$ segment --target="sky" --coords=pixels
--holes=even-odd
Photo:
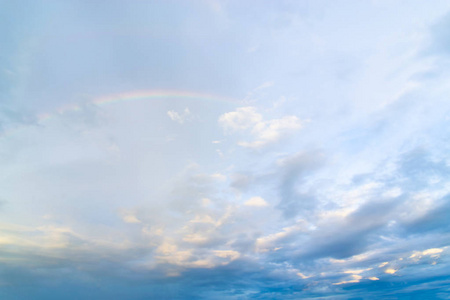
[[[421,299],[450,299],[450,73],[450,1],[389,0],[343,1],[170,0],[164,1],[0,0],[0,299]]]

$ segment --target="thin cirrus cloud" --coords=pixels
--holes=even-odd
[[[450,5],[441,1],[415,2],[407,7],[396,1],[308,3],[287,1],[261,2],[170,2],[164,1],[95,3],[71,1],[33,1],[29,3],[1,2],[0,11],[0,141],[0,298],[7,299],[364,299],[404,298],[431,299],[447,297],[450,259],[449,123],[448,25]]]

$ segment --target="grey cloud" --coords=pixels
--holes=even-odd
[[[302,184],[306,176],[311,175],[316,170],[323,165],[324,161],[323,155],[318,152],[303,152],[280,160],[279,163],[281,169],[280,173],[281,181],[278,189],[280,194],[280,202],[277,206],[278,209],[282,210],[285,217],[288,218],[292,218],[300,214],[305,215],[315,209],[317,202],[313,193],[300,193],[296,192],[296,188]]]
[[[246,174],[236,173],[237,174],[232,174],[231,179],[232,181],[230,185],[239,191],[243,191],[247,190],[249,186],[252,182],[253,180],[252,176]]]
[[[371,243],[370,239],[371,235],[375,230],[375,228],[364,229],[360,230],[350,230],[347,228],[337,227],[340,229],[327,232],[319,232],[321,233],[311,235],[310,239],[306,240],[305,247],[294,254],[298,261],[310,259],[315,259],[327,257],[330,257],[338,259],[343,259],[365,252],[369,247]],[[359,224],[352,224],[353,226],[357,226]]]
[[[403,226],[407,233],[412,234],[423,234],[430,231],[447,232],[450,228],[450,223],[449,219],[450,213],[450,194],[439,200],[440,203],[435,207],[423,215],[411,220],[406,221],[402,223]]]
[[[279,240],[276,246],[284,248],[273,254],[273,258],[278,261],[295,257],[295,261],[299,263],[307,259],[315,260],[328,257],[343,259],[372,250],[392,247],[394,241],[399,239],[403,242],[419,233],[430,231],[436,231],[445,232],[449,225],[446,217],[449,212],[448,197],[436,200],[433,208],[424,215],[420,214],[415,215],[418,208],[416,206],[417,200],[413,200],[414,195],[421,192],[428,187],[427,182],[437,176],[446,182],[448,172],[444,162],[434,162],[428,159],[429,152],[417,149],[405,153],[397,163],[397,169],[391,174],[380,179],[384,187],[373,190],[358,208],[343,219],[325,221],[314,231],[296,233]],[[294,163],[286,175],[290,175],[284,182],[283,187],[289,191],[297,184],[301,185],[301,180],[297,179],[303,171],[301,158],[296,166]],[[388,196],[383,193],[387,187],[395,187],[400,186],[404,192],[398,196]],[[365,184],[369,179],[375,176],[372,174],[366,174],[361,178],[352,180],[356,186]],[[430,247],[443,245],[436,240],[432,240]],[[410,219],[403,219],[404,212],[411,213]],[[304,206],[297,211],[302,212],[309,211]],[[284,212],[289,213],[292,206]],[[297,193],[294,199],[300,198]],[[315,214],[314,210],[308,212]],[[282,204],[290,203],[286,201]]]

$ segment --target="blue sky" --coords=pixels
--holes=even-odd
[[[450,298],[450,187],[449,124],[450,4],[446,1],[212,1],[22,1],[0,1],[0,298],[5,299],[444,299]]]

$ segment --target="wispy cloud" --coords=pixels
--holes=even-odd
[[[172,120],[181,124],[190,119],[189,118],[190,114],[191,114],[189,109],[188,108],[184,108],[186,109],[181,113],[174,111],[171,110],[167,112],[167,114],[171,120]]]

